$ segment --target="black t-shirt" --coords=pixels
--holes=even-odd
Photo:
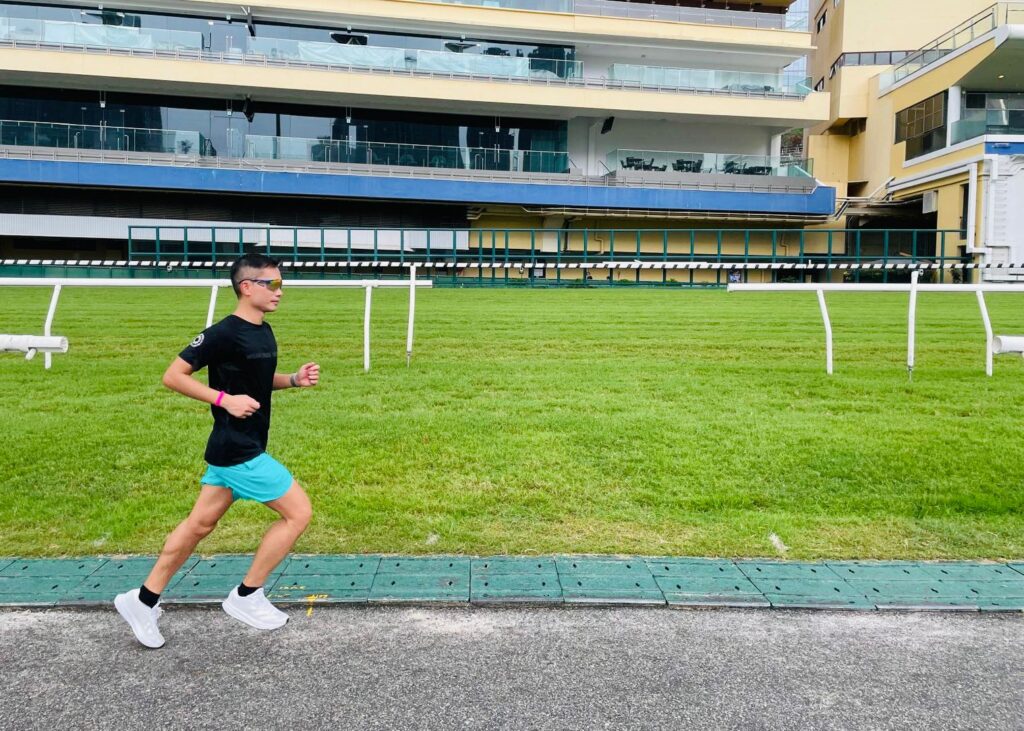
[[[271,414],[271,397],[277,362],[277,344],[270,325],[266,322],[256,325],[234,315],[230,315],[202,332],[179,354],[196,372],[209,365],[209,384],[211,388],[233,395],[247,395],[259,402],[260,408],[247,418],[241,419],[231,416],[226,409],[210,405],[214,423],[204,457],[209,464],[217,466],[233,466],[255,458],[266,450]]]

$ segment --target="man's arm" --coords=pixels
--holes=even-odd
[[[191,376],[194,372],[191,365],[179,356],[169,366],[165,372],[162,381],[163,385],[172,390],[199,401],[214,405],[221,393],[203,384]],[[260,408],[260,404],[249,396],[224,394],[219,406],[238,418],[246,418]],[[277,378],[275,375],[275,387]]]
[[[273,388],[277,390],[296,387],[311,387],[318,384],[320,370],[319,365],[313,362],[302,365],[297,372],[293,374],[289,374],[275,373],[273,381]]]

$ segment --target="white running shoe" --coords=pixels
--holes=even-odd
[[[165,641],[158,628],[157,621],[163,612],[160,605],[150,608],[139,599],[139,589],[137,588],[116,596],[114,601],[115,607],[119,613],[130,626],[137,640],[143,645],[153,650],[164,646]]]
[[[274,607],[266,597],[262,587],[246,597],[240,597],[237,585],[222,603],[223,610],[229,615],[257,629],[266,630],[273,630],[281,627],[288,622],[288,615]]]

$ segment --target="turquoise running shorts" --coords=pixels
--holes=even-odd
[[[209,465],[201,481],[202,484],[230,488],[235,500],[246,499],[264,503],[272,501],[284,496],[293,483],[293,478],[287,469],[265,452],[246,462],[228,467]]]

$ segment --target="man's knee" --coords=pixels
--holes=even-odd
[[[209,535],[216,527],[218,521],[194,517],[190,517],[185,521],[188,531],[195,537],[201,539]]]
[[[298,533],[304,532],[312,518],[312,507],[308,504],[303,507],[298,509],[289,517],[288,522],[292,524],[294,530]]]

